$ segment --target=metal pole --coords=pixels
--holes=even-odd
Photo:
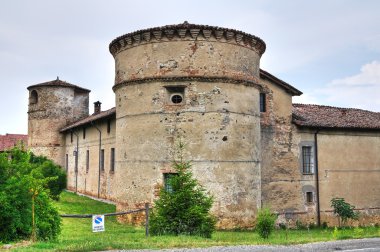
[[[317,225],[318,227],[321,225],[320,206],[320,196],[319,187],[319,183],[318,158],[318,141],[317,134],[318,134],[320,130],[319,129],[315,132],[314,136],[315,152],[315,164],[316,182],[316,190],[317,208]]]
[[[145,214],[146,220],[145,225],[146,237],[150,236],[149,235],[149,203],[145,203]]]
[[[91,125],[92,125],[98,130],[99,134],[99,159],[98,176],[98,198],[100,198],[100,184],[101,168],[101,130],[92,122],[94,121],[91,121]]]
[[[78,141],[79,143],[79,138],[78,134],[73,131],[71,131],[76,137],[76,143],[75,160],[75,169],[76,185],[76,192],[77,194],[78,185],[77,180],[78,182],[78,166],[79,150],[79,146]]]

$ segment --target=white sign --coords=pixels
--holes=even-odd
[[[93,215],[92,218],[92,231],[94,232],[98,232],[105,231],[105,220],[104,215]]]

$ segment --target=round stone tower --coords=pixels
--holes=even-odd
[[[171,165],[179,138],[186,143],[185,158],[192,161],[192,169],[195,177],[214,197],[213,213],[218,217],[220,227],[251,226],[257,209],[261,205],[260,166],[260,155],[259,68],[260,57],[265,52],[265,43],[259,38],[237,30],[201,25],[190,24],[186,23],[142,30],[121,36],[111,42],[110,51],[115,59],[116,77],[113,89],[116,97],[116,146],[117,150],[116,169],[119,174],[116,189],[117,198],[125,204],[119,204],[119,208],[132,208],[139,207],[145,202],[153,202],[168,173],[173,172]]]
[[[64,126],[89,115],[89,94],[90,90],[85,89],[69,83],[59,80],[57,76],[56,80],[35,85],[29,86],[28,125],[28,147],[36,154],[45,156],[53,160],[64,168],[64,138],[60,131]]]

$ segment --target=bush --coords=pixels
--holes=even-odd
[[[181,156],[180,161],[173,161],[173,167],[177,173],[166,182],[171,186],[172,190],[161,190],[159,199],[155,202],[155,206],[149,223],[151,235],[166,235],[164,234],[178,235],[182,234],[189,235],[195,235],[210,238],[212,233],[215,229],[215,218],[209,212],[213,202],[212,196],[207,195],[204,188],[199,185],[196,179],[194,179],[191,170],[191,166],[190,162],[183,161]],[[182,154],[184,145],[180,142],[179,146]]]
[[[40,156],[36,156],[33,154],[31,154],[31,163],[38,166],[38,168],[41,172],[42,174],[45,178],[50,177],[56,177],[57,179],[49,181],[46,185],[46,188],[49,189],[49,195],[52,199],[57,200],[59,200],[59,197],[61,193],[66,187],[67,181],[67,177],[65,172],[61,167],[57,165],[52,161],[48,159],[45,157]]]
[[[323,222],[322,224],[322,228],[325,229],[329,228],[328,227],[328,226],[327,222]]]
[[[256,230],[262,238],[267,239],[274,229],[275,227],[275,222],[277,218],[277,215],[271,212],[269,208],[266,207],[259,210],[258,213],[256,221]]]
[[[6,242],[31,237],[34,239],[47,240],[56,238],[60,231],[60,218],[57,211],[54,209],[48,196],[49,192],[47,188],[47,183],[53,181],[57,177],[45,177],[42,173],[42,165],[33,163],[31,158],[32,154],[16,148],[6,153],[0,153],[0,242]]]
[[[331,207],[333,207],[334,211],[334,213],[338,215],[339,225],[340,227],[342,222],[342,224],[345,224],[348,219],[356,219],[358,218],[358,214],[354,212],[354,206],[349,204],[350,203],[345,202],[344,198],[333,198],[331,201]]]

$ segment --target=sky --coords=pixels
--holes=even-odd
[[[0,17],[0,134],[11,133],[27,134],[28,86],[52,80],[57,78],[90,90],[90,113],[92,113],[93,102],[101,100],[103,110],[112,108],[115,103],[112,88],[114,81],[114,60],[108,49],[109,43],[116,37],[141,29],[180,23],[186,21],[190,23],[217,26],[235,29],[260,37],[265,41],[267,48],[261,59],[260,67],[302,91],[302,96],[293,98],[293,102],[357,108],[380,112],[380,0],[322,0],[316,1],[294,0],[240,0],[230,1],[220,0],[162,1],[96,0],[68,0],[62,1],[40,0],[5,0],[1,2]]]

